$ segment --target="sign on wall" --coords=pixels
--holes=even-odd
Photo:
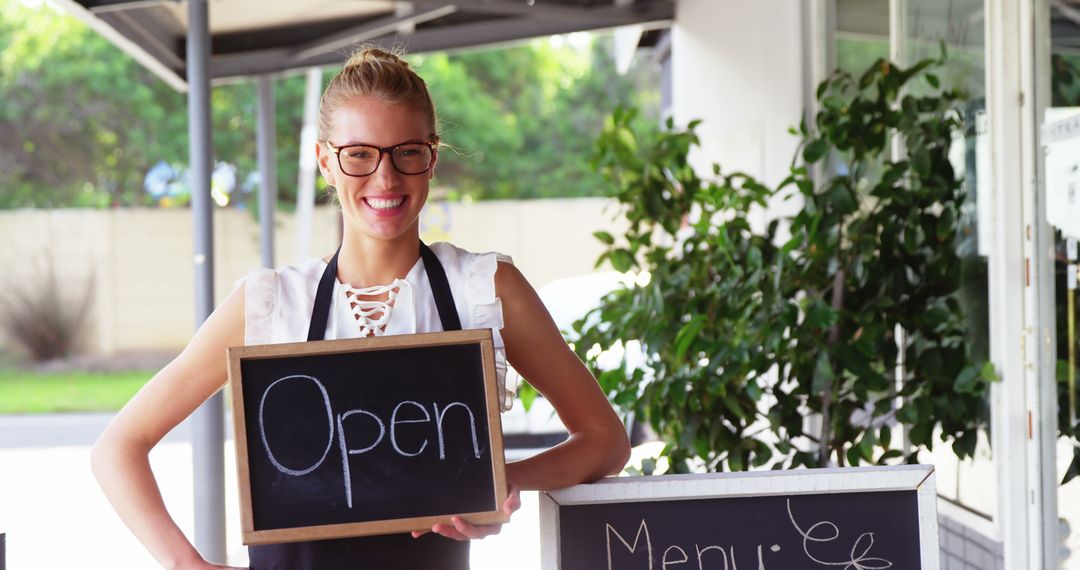
[[[879,569],[938,570],[938,545],[933,466],[906,466],[616,478],[541,494],[542,569],[547,570],[651,570],[688,569],[813,570],[818,569],[875,570]]]
[[[485,329],[438,333],[236,347],[228,349],[244,544],[253,544],[345,537],[426,529],[457,514],[478,525],[506,521],[501,506],[507,495],[491,330]]]
[[[1048,223],[1061,230],[1065,238],[1080,239],[1080,108],[1055,108],[1047,110],[1046,123],[1043,127],[1043,143],[1046,154],[1046,213]]]

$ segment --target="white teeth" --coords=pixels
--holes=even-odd
[[[402,196],[394,199],[365,198],[365,202],[374,209],[381,210],[392,209],[401,205],[406,197]]]

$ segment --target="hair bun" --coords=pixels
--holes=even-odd
[[[357,47],[342,68],[330,81],[321,98],[318,130],[321,141],[327,141],[332,128],[331,119],[335,109],[356,97],[374,97],[386,102],[409,105],[425,114],[428,120],[431,136],[437,136],[437,124],[434,106],[425,83],[404,58],[404,50],[393,47],[390,51],[371,45]]]
[[[405,53],[396,49],[392,52],[386,51],[378,47],[370,46],[360,46],[351,55],[344,65],[344,68],[350,68],[362,66],[373,63],[378,64],[389,64],[400,65],[406,68],[410,68],[409,64],[401,56]]]

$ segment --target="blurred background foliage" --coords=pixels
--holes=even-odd
[[[0,0],[0,132],[0,208],[65,207],[181,206],[188,202],[185,174],[188,149],[186,95],[177,92],[77,20],[44,3],[21,0]],[[638,61],[625,76],[615,72],[611,36],[577,34],[543,39],[515,47],[452,54],[420,54],[409,56],[427,82],[439,112],[443,140],[451,146],[442,152],[436,183],[453,198],[498,199],[605,195],[602,179],[589,167],[589,153],[606,114],[620,104],[643,109],[639,127],[645,130],[657,125],[660,100],[656,70],[646,61]],[[216,86],[213,90],[213,145],[221,182],[230,188],[219,204],[243,205],[252,201],[258,184],[255,144],[256,95],[253,81]],[[292,74],[275,80],[278,185],[280,206],[286,210],[295,206],[305,76]],[[336,71],[328,67],[323,83]]]

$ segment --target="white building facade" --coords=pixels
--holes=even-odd
[[[1059,485],[1078,445],[1073,437],[1059,437],[1058,416],[1074,386],[1058,387],[1076,373],[1075,344],[1070,358],[1067,339],[1075,339],[1075,303],[1066,305],[1076,286],[1075,242],[1048,222],[1048,217],[1060,226],[1063,209],[1046,207],[1078,200],[1061,181],[1046,184],[1046,158],[1053,155],[1044,125],[1067,116],[1080,99],[1072,87],[1073,55],[1080,53],[1080,2],[1062,0],[759,0],[751,3],[722,0],[679,0],[674,24],[659,57],[670,73],[669,113],[680,126],[701,118],[699,165],[722,164],[724,171],[741,170],[774,184],[786,177],[798,140],[786,133],[813,105],[813,88],[833,69],[861,70],[877,57],[888,57],[903,67],[938,54],[942,42],[950,55],[944,80],[967,91],[964,137],[955,142],[956,165],[965,178],[975,247],[965,254],[965,310],[971,315],[973,348],[994,363],[1001,379],[992,387],[990,435],[981,442],[975,461],[958,462],[947,448],[921,458],[938,466],[943,569],[1080,569],[1080,481]],[[1057,124],[1058,139],[1068,138],[1068,128]],[[1072,409],[1062,425],[1077,425]]]

